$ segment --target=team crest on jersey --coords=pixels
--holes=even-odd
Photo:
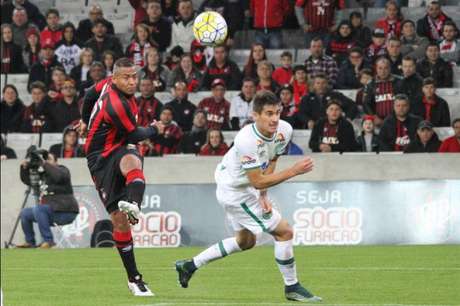
[[[278,133],[276,136],[275,143],[285,142],[285,138],[283,134],[282,133]]]
[[[262,140],[258,139],[256,142],[257,147],[259,148],[264,146],[264,142]]]
[[[256,159],[253,158],[249,156],[246,155],[242,157],[241,160],[242,165],[250,165],[256,163]]]

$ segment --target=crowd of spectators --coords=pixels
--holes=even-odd
[[[283,106],[281,117],[298,129],[310,129],[312,133],[309,145],[313,152],[386,151],[418,152],[459,149],[458,118],[452,124],[448,104],[436,94],[437,88],[448,88],[454,85],[453,67],[460,64],[460,43],[458,26],[444,12],[436,0],[426,6],[426,14],[417,20],[405,20],[397,1],[386,0],[383,16],[370,28],[366,26],[359,10],[342,17],[343,1],[324,0],[319,3],[311,0],[297,0],[293,7],[288,0],[261,1],[223,0],[205,0],[199,8],[195,8],[192,1],[128,0],[135,13],[132,40],[123,47],[112,23],[104,17],[102,8],[96,4],[90,7],[87,18],[76,25],[61,19],[60,12],[54,7],[43,13],[29,0],[13,0],[2,3],[2,59],[1,74],[29,73],[28,88],[31,101],[26,108],[14,84],[6,84],[2,90],[1,113],[1,132],[46,133],[63,133],[63,143],[51,148],[57,157],[78,157],[83,155],[74,126],[79,119],[82,98],[90,87],[112,74],[113,64],[120,57],[129,57],[139,68],[139,124],[144,126],[155,120],[161,120],[166,126],[165,134],[139,144],[141,154],[151,156],[178,153],[191,153],[203,155],[223,155],[228,149],[221,130],[237,130],[251,122],[251,102],[256,92],[264,89],[278,94]],[[204,10],[216,10],[226,18],[229,24],[229,36],[225,44],[212,48],[203,46],[194,39],[192,28],[194,16]],[[278,63],[267,61],[266,48],[283,49],[283,28],[296,26],[303,32],[310,55],[302,65],[293,65],[293,55],[288,51],[281,53]],[[235,33],[247,27],[249,19],[255,32],[255,42],[244,67],[239,67],[230,56]],[[452,125],[457,134],[449,145],[441,145],[432,127],[447,127]],[[210,95],[195,105],[188,100],[188,92],[211,91]],[[159,101],[154,93],[170,90],[175,98],[171,101]],[[357,89],[356,99],[349,99],[337,89]],[[356,139],[352,120],[362,122],[362,131]],[[227,90],[242,91],[229,102],[224,97]],[[338,15],[344,19],[337,24],[333,23]]]

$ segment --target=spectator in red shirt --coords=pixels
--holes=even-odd
[[[147,78],[140,79],[139,87],[141,95],[135,99],[137,103],[139,112],[138,123],[141,126],[148,127],[155,120],[159,120],[160,113],[164,105],[154,96],[155,92],[155,88],[151,79]]]
[[[386,16],[376,21],[375,28],[380,28],[384,30],[385,36],[387,38],[391,37],[395,37],[399,38],[401,31],[401,27],[402,15],[399,7],[396,1],[390,0],[385,4],[385,14]]]
[[[60,19],[59,11],[57,9],[51,8],[46,13],[46,17],[47,25],[43,31],[41,32],[40,39],[42,48],[46,41],[46,43],[51,40],[54,45],[56,45],[62,38],[62,27],[59,23]]]
[[[57,67],[52,68],[51,78],[52,82],[49,86],[48,95],[50,101],[55,102],[62,99],[63,97],[62,93],[61,92],[63,86],[66,79],[65,69],[64,68],[60,66],[55,66]]]
[[[207,114],[208,129],[217,129],[230,130],[230,121],[229,117],[230,103],[224,98],[226,89],[225,82],[221,79],[215,79],[211,86],[212,96],[208,98],[204,98],[198,105],[198,109],[204,110]]]
[[[339,25],[330,40],[328,46],[326,50],[326,54],[332,57],[336,61],[338,66],[347,58],[348,52],[351,48],[357,45],[352,36],[352,30],[351,25],[348,20],[343,20]]]
[[[199,155],[204,156],[223,156],[227,152],[229,148],[228,146],[224,141],[224,137],[222,131],[217,129],[209,129],[207,133],[207,140],[206,144],[202,147],[199,153]]]
[[[443,141],[439,150],[440,153],[460,153],[460,118],[455,118],[452,123],[452,126],[454,130],[454,136],[448,138]]]
[[[138,24],[135,29],[135,33],[133,39],[127,47],[125,53],[126,57],[127,57],[136,65],[140,67],[145,67],[145,62],[146,52],[150,47],[156,45],[151,41],[149,36],[150,34],[149,28],[144,24]]]
[[[206,47],[200,44],[200,42],[195,39],[191,44],[190,53],[192,56],[193,65],[202,73],[204,73],[207,67],[206,56],[205,52],[206,48]]]
[[[41,49],[39,33],[37,29],[32,27],[27,31],[25,36],[26,40],[26,43],[24,48],[23,49],[23,53],[24,65],[25,63],[27,69],[31,69],[29,68],[34,64],[39,61],[39,57],[40,49]]]
[[[136,26],[140,23],[145,19],[147,15],[147,10],[146,12],[148,1],[146,0],[128,0],[130,4],[135,11],[134,16],[134,26]]]
[[[281,85],[289,84],[291,80],[293,75],[292,66],[292,53],[288,51],[284,51],[281,55],[280,57],[281,67],[276,68],[272,74],[272,79],[280,85],[283,86]]]
[[[265,49],[262,43],[256,43],[252,45],[249,57],[248,58],[246,65],[244,67],[243,73],[245,77],[250,77],[254,79],[257,79],[257,67],[258,63],[262,61],[267,59]]]
[[[293,96],[296,108],[296,111],[298,111],[298,107],[300,103],[302,97],[308,93],[308,85],[307,72],[305,66],[301,65],[296,65],[293,70],[294,72],[293,79],[291,83],[291,84],[293,88]]]
[[[173,119],[174,110],[170,106],[166,105],[162,108],[160,115],[160,120],[165,126],[163,134],[154,136],[152,140],[156,153],[161,156],[167,154],[172,154],[177,153],[177,148],[183,134],[181,129]]]
[[[59,158],[69,158],[84,157],[83,147],[78,143],[78,133],[76,129],[74,129],[72,125],[70,125],[64,129],[63,134],[63,138],[62,143],[52,145],[49,149],[50,153]]]
[[[285,84],[279,89],[278,93],[278,97],[280,98],[282,109],[280,119],[284,120],[288,122],[295,128],[305,128],[302,126],[296,126],[296,117],[297,109],[294,101],[293,94],[293,89],[291,85]]]
[[[256,89],[258,91],[263,90],[267,90],[276,93],[280,87],[272,78],[273,66],[269,61],[264,60],[264,61],[259,62],[257,68],[257,75],[258,83]]]

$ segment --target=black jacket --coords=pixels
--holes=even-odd
[[[29,0],[25,0],[23,4],[21,5],[25,10],[27,14],[28,20],[38,26],[40,30],[44,29],[46,25],[46,19],[35,4],[31,3]],[[13,12],[16,6],[12,1],[3,1],[7,3],[4,3],[1,7],[1,11],[2,23],[7,23],[12,24],[12,18]]]
[[[367,152],[366,149],[366,145],[365,141],[364,132],[362,132],[356,139],[359,150],[359,151],[363,152]],[[379,137],[378,135],[374,133],[372,139],[371,144],[372,152],[380,152],[379,143]]]
[[[48,88],[52,81],[51,76],[53,67],[59,66],[62,67],[62,65],[57,59],[55,55],[52,60],[49,64],[45,65],[42,61],[37,62],[31,66],[29,75],[28,84],[28,88],[30,92],[30,84],[35,81],[40,81],[44,83]]]
[[[158,48],[160,52],[164,52],[171,43],[171,35],[172,27],[170,22],[166,18],[162,17],[156,22],[150,22],[148,18],[144,19],[141,23],[144,23],[152,29],[150,37],[158,44]]]
[[[69,169],[62,165],[55,166],[46,162],[43,163],[44,173],[42,174],[44,183],[42,186],[46,186],[46,188],[40,190],[42,198],[41,203],[49,205],[55,212],[70,212],[79,213],[79,208],[78,203],[73,194],[73,191]],[[26,168],[20,166],[20,174],[21,180],[25,185],[30,185],[29,169],[27,165]]]
[[[396,115],[392,114],[385,119],[382,127],[379,134],[380,142],[380,151],[396,151],[395,147],[397,138],[397,120]],[[415,140],[417,127],[418,123],[423,119],[412,114],[408,114],[408,116],[402,124],[407,130],[408,137],[410,141],[406,146],[411,142]]]
[[[394,61],[388,54],[387,57],[390,62],[391,70],[391,74],[399,76],[401,76],[403,75],[402,68],[402,59],[403,57],[401,53],[398,58]]]
[[[12,42],[8,43],[3,43],[2,50],[2,74],[16,74],[23,73],[27,72],[26,66],[24,64],[22,52],[22,48],[18,45]]]
[[[434,99],[436,102],[431,109],[431,115],[430,122],[436,127],[448,127],[451,125],[451,121],[449,107],[446,101],[442,98],[436,95],[435,95]],[[423,95],[419,95],[415,100],[413,104],[411,104],[411,113],[426,119],[426,110],[425,106],[423,102]]]
[[[20,129],[23,117],[23,112],[24,114],[25,107],[23,103],[20,99],[17,99],[15,103],[11,107],[4,101],[1,102],[1,128],[0,132],[5,133],[18,132]]]
[[[178,152],[187,154],[188,153],[198,154],[200,151],[202,146],[206,143],[207,132],[205,129],[201,129],[193,130],[192,128],[192,130],[185,133],[180,142],[178,148]]]
[[[353,40],[357,43],[357,45],[364,49],[366,49],[372,42],[372,34],[370,29],[366,26],[362,26],[357,28],[353,28],[352,33]]]
[[[61,143],[55,144],[50,147],[49,152],[53,154],[55,156],[59,158],[65,158],[64,150],[65,146],[64,143],[65,137],[68,132],[73,131],[72,127],[70,126],[69,126],[64,129],[62,141]],[[78,144],[78,139],[77,137],[77,142],[75,146],[74,147],[71,158],[80,157],[84,157],[83,147]]]
[[[52,110],[50,114],[50,118],[53,122],[54,132],[63,132],[65,127],[66,127],[74,121],[80,119],[80,111],[77,97],[74,97],[74,99],[70,105],[63,100],[58,101],[53,103]]]
[[[433,42],[437,42],[436,41],[432,39],[430,34],[431,32],[430,24],[429,23],[428,19],[428,15],[425,15],[425,16],[417,21],[417,28],[416,26],[417,35],[421,37],[426,37]],[[440,13],[444,16],[445,20],[444,22],[448,20],[451,20],[451,18],[447,16],[443,13]],[[439,33],[441,37],[442,35],[441,30]]]
[[[423,82],[422,78],[416,73],[406,78],[406,76],[402,79],[396,84],[395,93],[398,94],[402,93],[407,95],[408,96],[411,103],[415,103],[416,99],[419,97],[422,92],[422,88]]]
[[[52,105],[46,96],[43,101],[38,104],[33,103],[27,107],[24,111],[24,115],[22,121],[20,132],[25,133],[38,133],[40,132],[49,133],[54,131],[53,123],[51,119]]]
[[[84,45],[84,46],[93,50],[94,54],[94,61],[102,61],[101,57],[103,52],[107,50],[111,50],[115,55],[115,60],[123,56],[123,49],[121,43],[118,38],[112,35],[106,35],[102,43],[99,45],[95,38],[88,39]]]
[[[417,135],[415,140],[408,145],[404,151],[404,153],[437,153],[441,144],[441,142],[438,137],[436,133],[433,133],[433,135],[429,141],[426,146],[421,143],[420,139]]]
[[[197,107],[192,103],[188,100],[184,100],[180,101],[177,99],[175,99],[170,102],[166,104],[172,108],[174,113],[173,116],[174,119],[183,131],[189,131],[192,127],[194,114]]]
[[[80,21],[76,32],[76,36],[81,42],[85,42],[92,38],[93,38],[94,34],[92,32],[92,28],[93,24],[89,18]],[[115,35],[114,28],[113,24],[109,21],[105,19],[103,19],[103,23],[104,23],[107,29],[107,34],[114,35]]]
[[[8,158],[6,159],[16,159],[17,157],[17,156],[14,150],[6,146],[5,141],[4,143],[3,137],[0,137],[0,155],[4,155]]]
[[[357,150],[358,146],[355,140],[355,136],[354,131],[352,124],[348,122],[345,118],[340,118],[337,124],[338,125],[337,134],[337,144],[330,144],[332,152],[352,152]],[[319,148],[324,134],[324,128],[328,118],[322,117],[317,123],[314,127],[310,138],[309,145],[310,149],[314,152],[321,152]]]
[[[227,59],[227,61],[223,68],[221,69],[217,67],[214,59],[212,59],[207,68],[203,76],[201,86],[201,90],[210,90],[212,82],[216,79],[223,79],[225,82],[227,90],[240,90],[241,88],[242,74],[236,63],[231,60]]]
[[[346,59],[348,60],[342,62],[340,66],[337,78],[336,87],[338,89],[358,89],[362,87],[362,85],[359,81],[359,76],[355,72],[354,66],[351,64],[350,60]],[[359,70],[366,68],[372,68],[368,63],[363,61],[363,62]]]
[[[453,88],[453,73],[452,66],[447,62],[440,58],[437,61],[433,66],[429,61],[425,58],[417,64],[417,71],[422,78],[430,77],[434,78],[437,84],[436,84],[438,88]]]

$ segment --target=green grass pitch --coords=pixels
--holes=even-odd
[[[273,257],[273,247],[265,246],[243,253],[233,255],[204,267],[195,274],[188,289],[183,289],[178,286],[173,265],[175,260],[193,256],[203,248],[154,249],[136,249],[138,265],[150,287],[156,293],[155,297],[133,297],[127,289],[125,274],[115,249],[103,249],[1,250],[1,283],[5,306],[21,305],[28,306],[66,306],[133,305],[143,306],[158,305],[301,305],[284,300],[282,280]],[[324,299],[321,305],[460,305],[460,246],[369,246],[347,247],[296,247],[295,252],[299,279],[310,290]]]

